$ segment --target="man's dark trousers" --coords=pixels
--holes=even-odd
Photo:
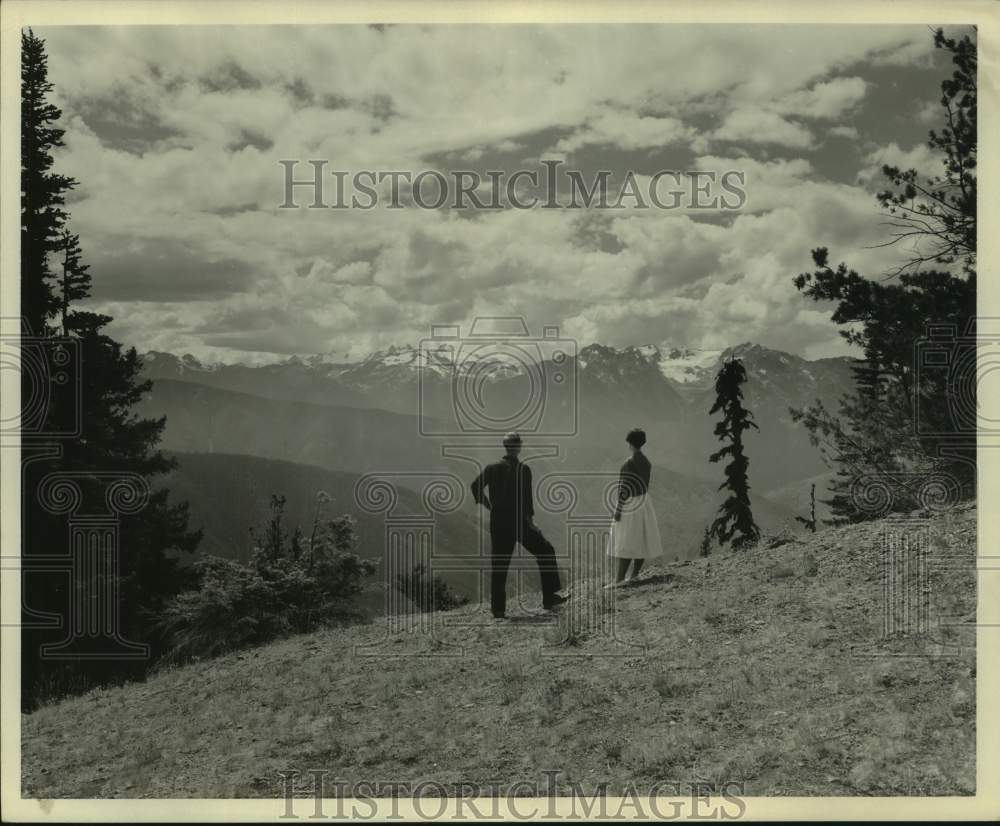
[[[491,580],[491,609],[494,616],[499,617],[505,615],[507,575],[515,544],[519,543],[536,558],[541,578],[544,608],[552,607],[552,599],[561,586],[554,547],[537,528],[532,526],[525,520],[492,512],[490,528],[492,551]]]

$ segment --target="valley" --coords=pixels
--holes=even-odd
[[[144,355],[144,369],[155,385],[139,408],[144,416],[167,416],[163,447],[177,456],[180,467],[163,482],[191,504],[194,525],[205,530],[202,552],[242,559],[250,552],[249,527],[263,523],[271,494],[287,496],[289,523],[311,525],[318,490],[333,496],[329,514],[349,513],[358,520],[359,553],[372,559],[383,555],[385,514],[368,512],[358,503],[356,487],[363,475],[376,474],[399,491],[396,516],[421,513],[435,516],[437,553],[450,558],[479,557],[486,539],[481,510],[472,503],[466,487],[482,465],[499,457],[498,432],[460,433],[448,365],[416,348],[390,348],[354,364],[333,364],[319,357],[263,366],[202,365],[192,358],[159,353]],[[574,435],[526,435],[525,459],[534,468],[537,522],[558,547],[573,529],[573,519],[600,520],[625,455],[624,432],[638,424],[650,435],[646,451],[654,465],[652,492],[668,559],[689,559],[697,555],[701,535],[721,501],[722,466],[706,461],[717,446],[708,412],[712,402],[714,373],[723,360],[738,353],[747,366],[746,402],[761,429],[747,434],[754,514],[764,532],[800,531],[794,516],[808,516],[809,485],[817,481],[817,499],[825,498],[829,473],[804,431],[792,422],[787,409],[821,399],[830,408],[852,386],[850,359],[810,361],[748,343],[713,355],[665,347],[586,347],[563,368],[575,385],[574,394],[555,398],[576,407],[571,411],[549,408],[544,424],[554,427],[576,416]],[[514,362],[491,371],[477,370],[478,387],[470,398],[486,414],[512,410],[531,388],[532,377]],[[429,513],[420,496],[433,479],[445,479],[459,501],[448,512]],[[546,502],[543,486],[573,486],[577,504],[571,512],[560,501]],[[475,586],[470,577],[451,571],[445,576],[467,592]]]

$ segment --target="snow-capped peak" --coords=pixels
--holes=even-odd
[[[656,347],[659,356],[658,364],[663,375],[672,380],[682,384],[692,384],[704,382],[713,372],[722,355],[722,350],[717,348],[701,348],[673,346],[666,344]]]

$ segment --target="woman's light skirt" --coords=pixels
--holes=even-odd
[[[632,497],[624,503],[619,521],[612,521],[611,530],[607,550],[607,556],[619,558],[631,558],[652,559],[662,556],[663,550],[654,507],[648,493],[637,497]]]

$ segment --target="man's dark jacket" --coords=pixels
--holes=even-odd
[[[513,456],[505,456],[501,461],[488,465],[479,477],[472,482],[471,488],[475,501],[481,505],[486,488],[490,504],[490,529],[519,526],[534,516],[531,469]]]

